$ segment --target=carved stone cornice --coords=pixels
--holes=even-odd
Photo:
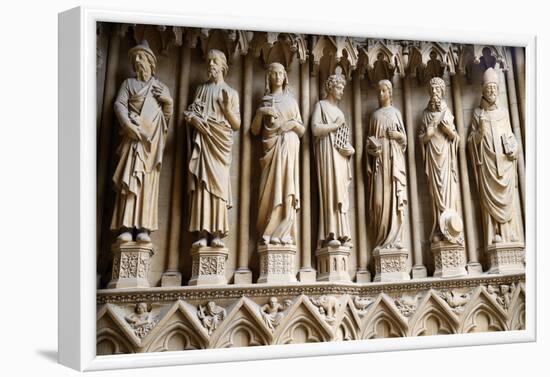
[[[312,74],[316,76],[319,71],[321,64],[326,61],[328,68],[328,74],[332,74],[336,71],[336,67],[341,67],[343,75],[350,81],[352,73],[356,68],[359,61],[359,52],[356,40],[350,37],[334,36],[319,36],[313,45],[311,53],[313,64],[313,69]]]
[[[525,274],[479,276],[474,278],[469,277],[450,279],[427,279],[415,281],[384,283],[321,283],[305,284],[301,283],[280,285],[270,284],[264,284],[260,285],[254,284],[234,286],[220,286],[215,289],[186,286],[176,288],[160,287],[145,289],[127,289],[123,291],[112,289],[106,289],[98,290],[97,297],[97,304],[114,303],[123,303],[145,301],[150,302],[184,300],[215,299],[237,298],[243,296],[251,297],[278,296],[338,294],[348,294],[364,296],[371,296],[383,292],[389,293],[419,290],[438,289],[470,288],[482,285],[497,285],[524,282]]]

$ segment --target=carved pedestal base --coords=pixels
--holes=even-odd
[[[240,268],[235,271],[234,276],[234,284],[251,284],[252,282],[252,272],[250,269],[244,268]]]
[[[150,266],[150,261],[154,251],[152,243],[125,242],[127,243],[116,243],[112,245],[113,258],[112,279],[108,284],[108,288],[146,288],[150,287],[148,279],[148,274]]]
[[[487,273],[492,274],[515,273],[521,273],[525,271],[524,262],[525,251],[524,250],[524,245],[519,243],[504,243],[502,244],[495,244],[487,247],[487,254],[490,268]]]
[[[229,251],[227,248],[208,247],[193,247],[191,251],[192,261],[192,276],[189,281],[189,285],[223,285],[227,284],[227,279],[225,275],[225,266]]]
[[[375,268],[376,274],[374,278],[374,282],[385,282],[410,280],[410,276],[407,270],[406,262],[408,257],[408,251],[405,249],[375,249],[373,255],[375,262]]]
[[[297,282],[294,270],[294,264],[296,251],[297,249],[295,245],[258,245],[258,251],[260,258],[260,276],[257,283],[280,283]]]
[[[299,270],[298,275],[298,280],[303,283],[311,283],[316,281],[316,270],[312,268],[303,268]]]
[[[366,269],[358,269],[356,272],[356,282],[359,283],[366,283],[371,282],[372,278],[370,271]]]
[[[336,281],[350,282],[351,280],[348,270],[349,266],[349,262],[350,248],[342,246],[338,247],[331,247],[329,246],[316,250],[317,264],[317,270],[318,272],[317,281],[325,281],[338,282]]]
[[[431,250],[433,254],[435,269],[433,277],[440,277],[444,278],[453,277],[466,276],[467,272],[465,267],[466,263],[465,256],[465,251],[463,246],[446,242],[439,242],[437,243],[432,243]]]
[[[181,286],[182,284],[182,274],[178,271],[165,271],[162,276],[161,279],[161,286],[164,287],[170,287]]]

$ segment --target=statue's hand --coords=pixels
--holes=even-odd
[[[257,113],[261,114],[263,116],[270,116],[274,118],[275,119],[277,118],[277,114],[274,108],[269,106],[264,106],[257,109]]]
[[[402,141],[403,137],[401,133],[397,131],[392,130],[388,130],[387,133],[387,137],[391,140]]]
[[[153,94],[157,100],[158,101],[163,104],[169,105],[173,104],[173,101],[171,97],[167,88],[163,86],[161,86],[154,84],[151,90]]]
[[[349,143],[345,148],[341,149],[340,150],[341,154],[346,157],[350,157],[350,156],[354,155],[355,151],[355,149]]]
[[[229,112],[230,110],[229,97],[228,92],[224,89],[222,89],[220,98],[218,98],[218,102],[224,112]]]
[[[204,135],[211,136],[211,133],[210,128],[207,122],[203,119],[197,116],[193,116],[191,120],[191,124],[197,129],[197,131]]]
[[[426,131],[426,135],[428,138],[432,138],[435,134],[435,127],[428,127]]]
[[[129,124],[128,124],[124,127],[125,133],[129,138],[135,141],[141,141],[142,137],[139,129],[140,128],[135,125],[131,123]]]
[[[295,126],[293,122],[294,121],[289,121],[282,123],[277,129],[278,133],[281,134],[293,130]]]

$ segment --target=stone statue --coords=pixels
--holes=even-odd
[[[314,146],[317,170],[320,204],[319,235],[319,247],[329,246],[336,247],[343,245],[351,247],[351,231],[348,217],[349,207],[349,187],[352,177],[351,157],[355,151],[350,143],[349,126],[346,122],[344,114],[338,107],[338,102],[341,100],[346,82],[342,75],[335,74],[330,76],[325,83],[326,99],[319,101],[313,111],[311,121],[312,133],[315,138]]]
[[[228,235],[229,229],[228,209],[232,207],[230,177],[231,151],[233,140],[233,132],[240,128],[240,114],[238,93],[223,80],[228,70],[227,57],[219,50],[210,50],[207,56],[207,67],[208,81],[197,88],[193,102],[184,114],[187,124],[193,126],[195,131],[192,138],[192,152],[189,164],[189,172],[191,176],[189,183],[189,188],[191,200],[190,220],[189,231],[198,233],[199,237],[193,246],[200,246],[225,247],[221,239]]]
[[[278,326],[280,322],[283,317],[283,311],[287,309],[291,304],[291,300],[285,300],[284,305],[280,304],[276,297],[270,297],[268,303],[262,306],[260,310],[263,319],[267,327],[272,331]]]
[[[497,73],[492,67],[483,72],[483,94],[479,108],[474,110],[468,143],[480,198],[484,230],[484,239],[487,246],[495,244],[508,243],[518,242],[518,233],[515,216],[516,176],[516,162],[518,155],[518,148],[516,138],[512,132],[507,111],[498,107],[497,101],[499,90]]]
[[[392,83],[388,80],[381,80],[378,85],[378,95],[379,107],[372,115],[370,119],[366,147],[369,158],[367,169],[369,194],[369,208],[375,236],[375,248],[382,249],[403,249],[403,224],[407,202],[407,186],[406,165],[404,152],[406,148],[406,133],[401,114],[392,104]]]
[[[155,325],[159,321],[151,315],[148,310],[147,303],[143,302],[138,302],[135,306],[134,312],[124,318],[130,325],[134,330],[134,332],[138,337],[143,338]]]
[[[300,138],[305,132],[298,105],[294,97],[290,94],[287,74],[283,65],[279,63],[272,63],[267,67],[266,78],[266,91],[252,123],[251,132],[255,135],[262,133],[263,156],[260,161],[262,171],[261,175],[259,201],[258,228],[262,236],[262,243],[275,245],[286,244],[294,245],[296,241],[296,215],[300,205],[299,168],[299,160]]]
[[[155,77],[157,60],[146,40],[129,50],[129,57],[136,76],[125,80],[121,86],[114,104],[114,110],[121,127],[122,140],[117,151],[119,159],[113,178],[116,194],[115,206],[110,229],[119,232],[118,241],[129,242],[133,240],[133,231],[137,231],[136,242],[150,242],[150,232],[158,229],[158,202],[160,173],[168,126],[173,110],[173,102],[168,87]]]
[[[225,308],[218,306],[215,302],[211,301],[205,306],[199,305],[197,313],[198,317],[201,321],[202,325],[207,329],[209,335],[213,334],[213,331],[217,329],[220,323],[224,320],[227,315]]]
[[[319,312],[325,319],[329,323],[333,323],[336,319],[336,313],[340,305],[339,300],[335,296],[323,295],[319,297],[311,297],[309,298],[312,304],[318,308]]]
[[[459,214],[460,208],[458,166],[457,156],[459,144],[459,137],[454,124],[454,118],[444,99],[446,86],[444,80],[438,77],[434,77],[429,82],[430,101],[423,113],[421,130],[419,135],[429,189],[432,199],[433,225],[430,239],[433,244],[443,241],[455,244],[463,244],[462,220]]]

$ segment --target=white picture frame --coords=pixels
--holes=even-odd
[[[234,361],[343,354],[396,350],[522,342],[534,342],[536,330],[535,303],[536,227],[535,177],[536,135],[535,101],[536,79],[536,38],[531,35],[503,34],[479,34],[464,31],[454,32],[422,29],[410,30],[336,22],[320,25],[314,18],[290,25],[282,19],[256,18],[210,14],[168,14],[110,9],[79,7],[59,14],[59,359],[60,363],[80,371]],[[96,108],[96,22],[111,22],[239,29],[353,36],[367,36],[375,38],[408,39],[484,44],[494,44],[525,47],[526,65],[526,147],[525,157],[527,190],[526,195],[526,329],[521,331],[404,338],[346,342],[206,350],[109,356],[96,356]]]

